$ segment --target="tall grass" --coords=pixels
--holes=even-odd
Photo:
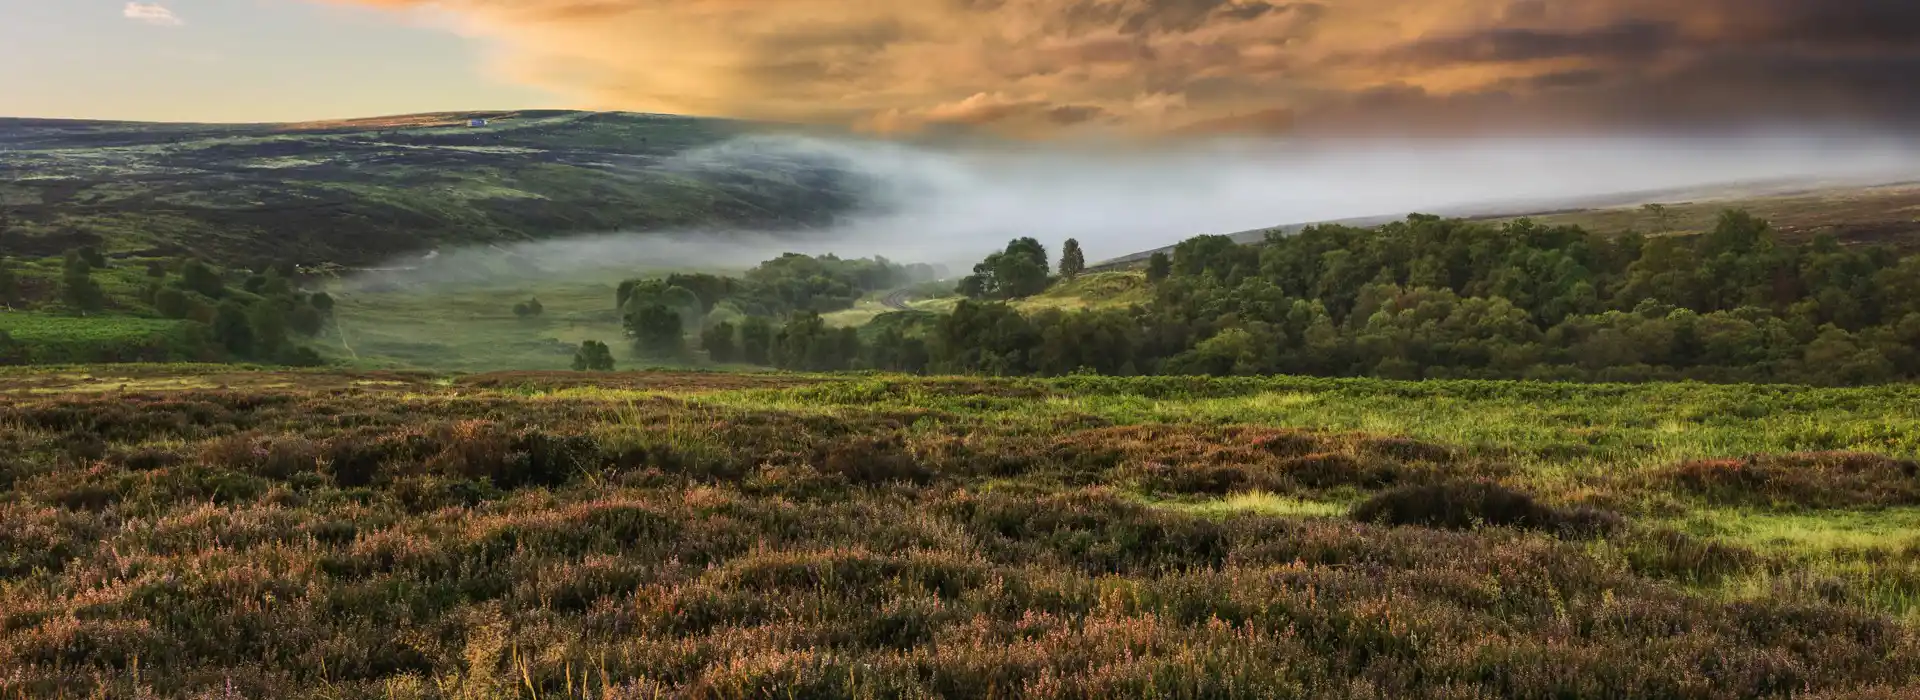
[[[1772,387],[1618,386],[1298,380],[1061,380],[693,374],[513,374],[443,378],[303,372],[204,375],[239,388],[166,388],[159,367],[0,374],[0,391],[36,387],[0,405],[0,698],[81,697],[711,698],[756,697],[1869,697],[1920,675],[1920,548],[1909,534],[1920,494],[1908,484],[1914,431],[1904,389],[1798,390]],[[112,394],[53,390],[116,380],[151,384]],[[1471,508],[1431,519],[1408,493]],[[1361,522],[1347,507],[1364,503],[1391,516]],[[1787,454],[1850,447],[1870,454]]]

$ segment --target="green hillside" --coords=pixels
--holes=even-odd
[[[516,241],[584,232],[646,230],[716,224],[775,228],[819,224],[854,205],[853,182],[832,164],[758,154],[750,167],[699,168],[675,160],[675,155],[756,130],[754,124],[638,113],[542,112],[443,114],[304,124],[208,125],[0,119],[0,247],[15,256],[51,256],[81,245],[96,245],[110,255],[194,255],[227,265],[293,261],[358,265],[449,244]],[[483,127],[468,126],[477,117],[491,118]]]

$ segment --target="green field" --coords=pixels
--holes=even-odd
[[[77,317],[15,311],[0,313],[0,330],[26,348],[26,363],[51,364],[77,362],[124,362],[184,359],[174,348],[183,328],[182,321],[116,316]]]
[[[451,290],[340,293],[334,323],[313,342],[332,359],[360,367],[431,368],[465,371],[496,369],[567,369],[580,342],[591,339],[610,343],[621,366],[632,367],[636,361],[613,306],[617,281],[600,284],[586,283],[466,288]],[[533,297],[541,300],[546,312],[537,318],[518,318],[512,312],[513,305]]]
[[[1920,409],[1911,386],[1846,389],[1737,385],[1079,377],[1041,380],[734,373],[431,373],[135,365],[0,370],[0,666],[0,697],[393,697],[397,698],[890,697],[1898,697],[1920,670]]]

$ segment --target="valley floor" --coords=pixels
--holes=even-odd
[[[1046,380],[702,373],[505,373],[470,375],[128,365],[0,370],[0,698],[79,697],[543,697],[1920,697],[1901,687],[1920,672],[1920,389],[1347,380],[1072,377]]]

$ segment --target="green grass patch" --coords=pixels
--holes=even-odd
[[[1891,552],[1920,547],[1920,508],[1889,508],[1881,510],[1833,510],[1785,513],[1735,509],[1706,509],[1691,511],[1681,522],[1684,529],[1695,534],[1738,543],[1757,550],[1788,554],[1820,554],[1846,550],[1861,551],[1876,549]]]
[[[1145,304],[1152,299],[1152,290],[1143,273],[1127,271],[1086,273],[1074,279],[1060,282],[1038,295],[1016,301],[1012,304],[1023,312],[1030,313],[1048,309],[1077,310],[1117,308],[1122,309]]]
[[[1263,492],[1255,491],[1229,495],[1222,499],[1193,502],[1155,502],[1156,506],[1183,512],[1212,516],[1225,516],[1248,514],[1282,517],[1336,517],[1345,515],[1348,509],[1345,504],[1303,499]]]

